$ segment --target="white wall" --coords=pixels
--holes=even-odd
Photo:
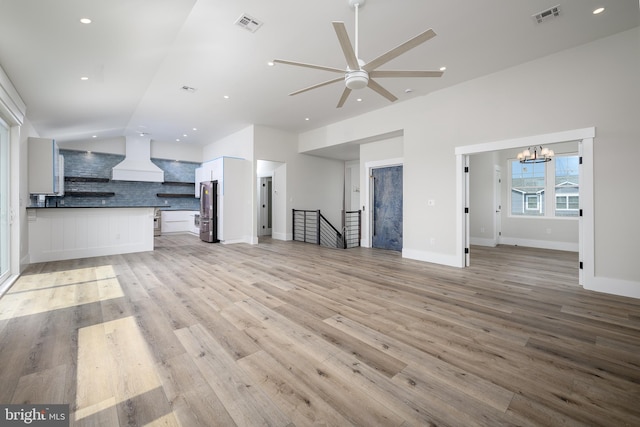
[[[64,149],[80,151],[90,151],[100,153],[121,155],[125,155],[125,136],[119,137],[99,139],[92,139],[73,141],[57,141],[59,148]]]
[[[217,141],[210,143],[203,147],[202,152],[202,156],[203,162],[213,160],[222,157],[235,157],[249,160],[253,160],[254,130],[254,126],[248,126],[242,130]]]
[[[345,162],[345,184],[344,188],[345,200],[345,210],[352,211],[360,210],[362,206],[360,203],[360,180],[361,182],[360,173],[360,164],[358,160]]]
[[[255,126],[255,159],[286,162],[286,238],[291,238],[292,221],[291,216],[291,209],[304,209],[315,210],[320,209],[325,217],[335,226],[339,228],[341,224],[341,217],[344,176],[344,162],[306,155],[297,153],[297,135],[264,126]],[[274,238],[278,237],[282,231],[273,229]],[[282,198],[281,189],[274,197]],[[277,199],[274,206],[283,206]],[[257,228],[257,217],[255,221]]]
[[[455,147],[596,126],[597,131],[594,150],[595,249],[596,275],[625,282],[630,292],[640,297],[640,270],[637,266],[634,236],[640,236],[640,223],[636,218],[640,205],[640,199],[629,196],[638,192],[636,182],[625,177],[625,171],[635,170],[636,159],[640,157],[639,130],[637,120],[640,102],[640,28],[628,31],[449,88],[300,135],[300,150],[325,147],[400,129],[404,129],[404,226],[409,232],[404,235],[405,256],[452,265],[457,265],[456,248],[460,231],[456,219],[456,168]],[[427,199],[435,200],[435,206],[427,207]]]

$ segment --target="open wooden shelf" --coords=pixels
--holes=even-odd
[[[165,185],[180,186],[195,186],[195,183],[193,182],[187,182],[169,181],[165,181],[161,184]]]
[[[109,192],[87,191],[66,191],[64,195],[66,197],[111,197],[115,196],[115,192]]]
[[[110,179],[109,178],[89,177],[83,177],[67,176],[63,179],[67,182],[96,182],[105,183],[110,181]]]
[[[195,198],[195,195],[191,193],[157,193],[157,197],[162,198]]]

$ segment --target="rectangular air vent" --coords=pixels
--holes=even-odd
[[[243,14],[236,20],[235,24],[251,32],[254,32],[258,30],[263,23],[258,21],[249,15],[247,14]]]
[[[540,12],[532,16],[535,21],[539,24],[559,16],[560,14],[560,5],[551,8]]]

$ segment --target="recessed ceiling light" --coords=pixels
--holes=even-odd
[[[267,64],[268,66],[272,67],[276,64],[272,61],[269,61]]]
[[[229,96],[228,95],[224,95],[223,98],[225,99],[229,99]]]
[[[306,119],[305,117],[305,121],[309,121],[311,119],[307,117]]]
[[[357,102],[362,102],[362,98],[357,98]]]
[[[176,138],[176,142],[180,142],[180,139],[178,138]]]
[[[441,71],[445,71],[446,69],[446,68],[444,65],[442,68],[441,66],[439,70]]]
[[[81,18],[80,21],[82,24],[89,24],[93,21],[91,19],[87,18]]]
[[[593,12],[594,15],[600,14],[600,13],[604,12],[605,8],[604,7],[600,7],[596,9]]]
[[[89,80],[89,77],[85,76],[83,76],[80,78],[82,81],[86,81]]]
[[[408,93],[406,94],[413,92],[413,89],[409,88],[407,88],[406,90],[405,88],[405,93]]]
[[[187,138],[185,137],[189,136],[187,134],[183,134],[183,137]]]
[[[197,128],[193,127],[195,128],[192,128],[193,131],[197,131]]]
[[[97,138],[97,135],[93,135],[92,138]]]

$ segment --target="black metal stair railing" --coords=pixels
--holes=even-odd
[[[310,243],[319,244],[319,228],[320,224],[319,219],[319,210],[299,210],[293,209],[293,235],[292,237],[294,241],[300,241]]]
[[[293,223],[293,240],[321,245],[327,247],[345,249],[353,247],[360,246],[360,211],[351,211],[343,212],[343,227],[341,232],[326,219],[319,210],[301,210],[293,209],[292,215]]]
[[[346,249],[354,247],[359,247],[361,240],[361,211],[360,210],[356,211],[349,211],[343,212],[343,230],[344,248]]]

